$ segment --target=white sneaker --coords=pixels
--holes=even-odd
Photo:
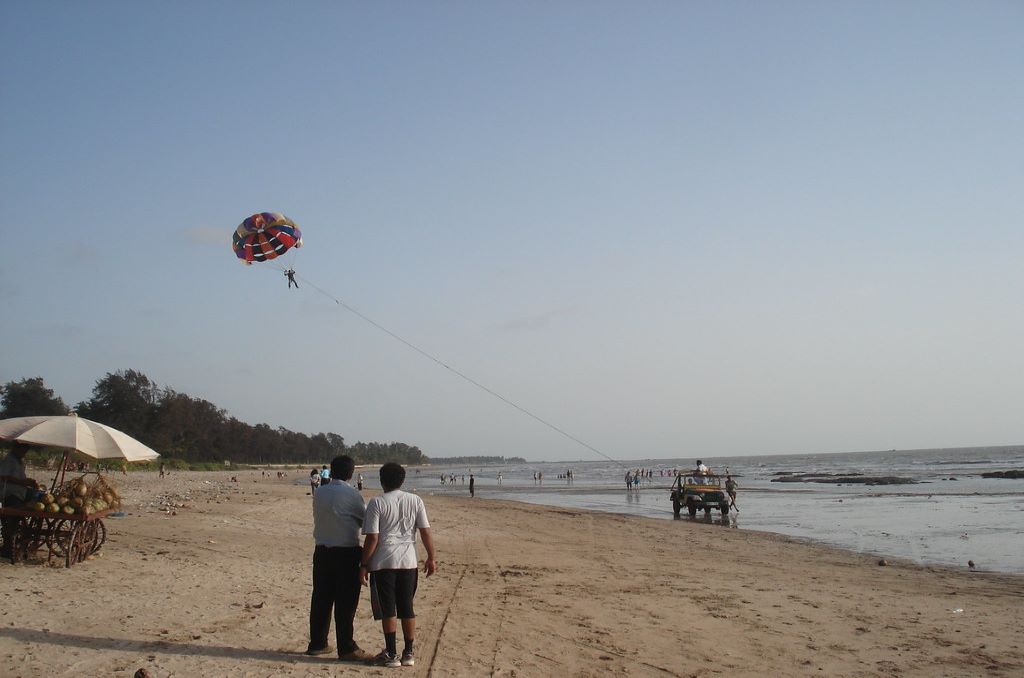
[[[393,667],[400,667],[402,664],[397,655],[388,653],[386,650],[382,650],[379,654],[369,661],[369,664],[374,666]]]
[[[414,654],[412,650],[403,651],[401,658],[401,666],[415,666],[415,661]]]

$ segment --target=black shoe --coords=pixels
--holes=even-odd
[[[332,653],[333,649],[328,646],[326,646],[319,648],[315,648],[309,647],[305,652],[306,655],[311,656],[318,656]]]
[[[373,658],[372,654],[356,646],[348,652],[339,654],[339,660],[345,662],[365,662]]]

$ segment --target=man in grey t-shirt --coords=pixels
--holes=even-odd
[[[333,608],[339,660],[360,661],[370,658],[370,654],[360,649],[353,639],[353,625],[361,589],[359,566],[362,549],[359,539],[365,512],[362,496],[345,481],[351,479],[354,468],[354,461],[349,456],[338,456],[331,461],[330,480],[318,488],[313,495],[313,514],[315,547],[313,559],[313,588],[310,609],[310,639],[306,654],[319,655],[331,652],[327,642]]]

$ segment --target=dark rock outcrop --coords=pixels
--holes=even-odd
[[[982,477],[989,478],[1021,479],[1024,479],[1024,470],[1018,469],[1014,470],[990,472],[981,473]]]
[[[829,474],[795,474],[773,478],[770,482],[800,482],[809,483],[842,484],[887,485],[914,484],[918,482],[910,478],[891,476],[864,476],[860,474],[841,475]]]

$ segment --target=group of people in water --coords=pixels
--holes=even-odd
[[[319,470],[315,468],[311,470],[310,475],[311,494],[315,493],[316,489],[321,486],[329,484],[332,478],[331,471],[328,466],[325,465]],[[360,472],[357,477],[356,486],[357,490],[362,491],[363,487],[363,476]]]
[[[641,482],[644,481],[648,484],[653,483],[653,470],[637,468],[632,470],[627,470],[625,476],[626,489],[630,491],[638,491],[640,487]]]
[[[636,469],[627,470],[624,478],[627,490],[638,490],[642,481],[650,485],[653,481],[654,473],[653,469],[636,468]],[[697,460],[695,469],[689,471],[676,468],[670,469],[659,469],[658,473],[660,477],[667,477],[674,478],[681,475],[692,474],[697,478],[701,478],[705,476],[712,475],[710,468],[703,464],[702,460]]]
[[[700,482],[706,477],[714,476],[713,471],[701,460],[697,460],[694,468],[689,470],[676,468],[667,469],[637,468],[627,470],[624,477],[627,490],[631,492],[639,492],[642,483],[648,485],[652,484],[655,476],[674,478],[684,475],[692,476],[696,481]],[[452,473],[441,473],[439,477],[441,486],[466,485],[466,475],[459,475]],[[735,504],[737,484],[732,478],[727,467],[726,472],[725,490],[730,499],[730,506],[738,511]],[[558,473],[557,478],[572,483],[577,475],[573,469],[569,469],[562,473]],[[543,484],[544,475],[542,471],[532,471],[532,479],[535,485]],[[475,478],[471,472],[469,478],[470,495],[475,496]],[[503,474],[499,471],[495,477],[498,485],[502,485]]]

